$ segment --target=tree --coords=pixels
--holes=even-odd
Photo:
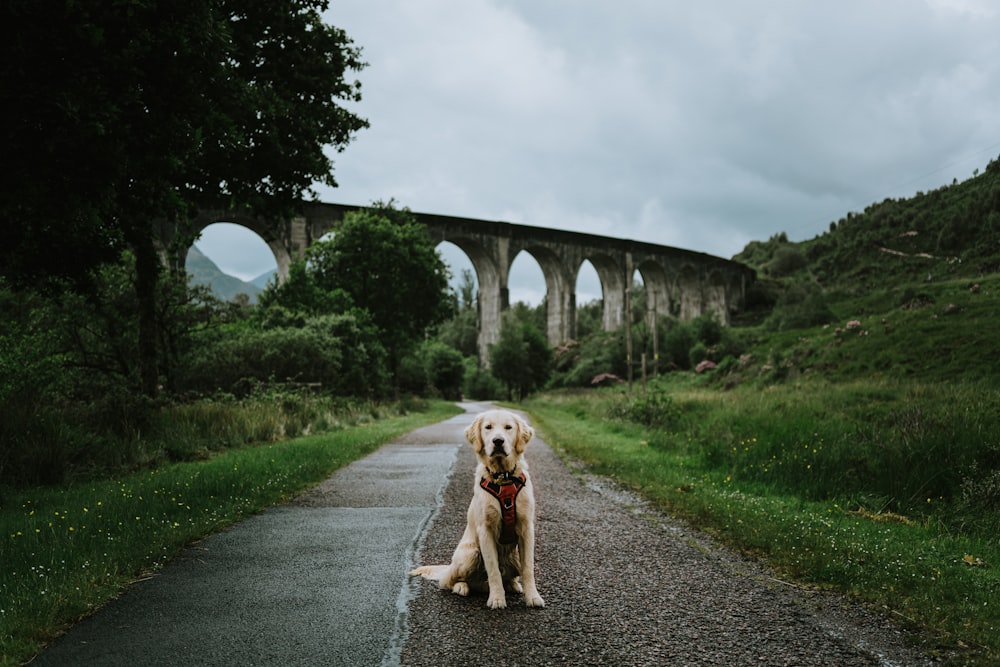
[[[399,209],[390,204],[375,203],[371,208],[348,213],[330,240],[314,244],[308,252],[308,264],[316,284],[329,293],[339,289],[349,294],[355,305],[369,311],[389,353],[391,373],[395,376],[400,361],[412,346],[423,339],[429,327],[444,321],[453,311],[449,294],[447,269],[426,230],[407,209]]]
[[[552,352],[542,334],[531,322],[519,318],[515,311],[507,311],[503,318],[499,341],[490,348],[490,366],[492,374],[506,386],[509,400],[515,397],[518,401],[545,384],[551,371]]]
[[[197,205],[218,200],[271,215],[289,215],[317,181],[335,187],[327,145],[340,151],[367,122],[342,106],[361,97],[359,83],[344,80],[346,71],[364,68],[359,53],[343,31],[320,22],[326,0],[128,0],[105,2],[57,2],[5,3],[0,12],[0,35],[6,52],[0,62],[0,88],[6,92],[0,122],[8,174],[0,189],[0,215],[5,225],[0,264],[9,277],[26,282],[64,275],[85,288],[99,265],[116,260],[127,247],[134,257],[142,389],[154,394],[158,383],[155,299],[161,266],[156,243],[159,225],[182,226]]]
[[[476,304],[476,287],[472,272],[466,269],[462,271],[462,279],[455,296],[454,302],[455,312],[454,316],[442,323],[437,330],[436,337],[445,344],[457,350],[465,357],[476,357],[478,353],[478,314]]]
[[[318,284],[308,264],[304,261],[296,261],[291,264],[288,277],[280,283],[271,282],[259,296],[258,301],[260,315],[266,319],[278,307],[294,312],[309,315],[318,315],[345,312],[354,306],[352,297],[342,289],[328,290]]]

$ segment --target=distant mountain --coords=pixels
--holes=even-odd
[[[263,290],[267,288],[268,284],[277,273],[277,269],[276,269],[266,272],[251,280],[250,284],[254,285]]]
[[[206,256],[194,244],[189,251],[186,260],[185,267],[192,284],[208,285],[215,296],[224,301],[231,301],[239,294],[246,294],[249,298],[250,303],[256,303],[258,294],[264,290],[255,283],[265,276],[259,277],[252,282],[246,282],[222,272],[214,262]]]

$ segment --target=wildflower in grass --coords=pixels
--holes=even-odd
[[[986,567],[986,564],[981,558],[973,556],[970,554],[965,554],[963,558],[963,563],[969,566],[976,567]]]

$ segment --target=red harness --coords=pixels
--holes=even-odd
[[[515,476],[507,474],[498,481],[491,481],[484,477],[480,481],[480,487],[495,497],[499,502],[501,507],[502,527],[499,542],[503,544],[512,544],[517,542],[517,536],[515,531],[516,517],[516,498],[526,481],[526,476],[522,474]]]

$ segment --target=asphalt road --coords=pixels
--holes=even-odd
[[[184,554],[51,644],[31,664],[35,666],[238,665],[243,666],[488,665],[923,665],[932,663],[915,650],[913,640],[881,617],[832,597],[780,582],[760,567],[713,545],[705,537],[649,509],[610,482],[566,466],[539,437],[529,444],[527,453],[538,503],[537,580],[546,608],[527,609],[518,595],[509,595],[507,610],[487,610],[484,597],[461,598],[405,573],[415,563],[446,563],[462,531],[473,482],[474,457],[462,434],[472,415],[467,414],[415,431],[344,468],[309,493],[191,546]],[[464,404],[468,412],[478,412],[484,404]]]

